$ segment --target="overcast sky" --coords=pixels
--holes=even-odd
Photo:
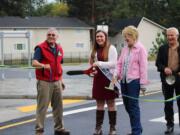
[[[54,0],[47,0],[49,3],[52,2],[56,1]]]

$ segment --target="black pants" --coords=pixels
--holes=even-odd
[[[174,95],[174,91],[176,95],[180,95],[180,84],[176,83],[173,85],[169,85],[166,83],[162,83],[162,89],[165,100],[172,98]],[[165,125],[170,126],[174,126],[174,114],[173,105],[173,101],[169,101],[171,102],[165,102],[164,110],[165,114],[165,119],[167,122],[167,124]],[[180,119],[180,100],[178,97],[177,103],[179,116],[179,121]]]

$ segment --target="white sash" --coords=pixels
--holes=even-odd
[[[98,67],[101,71],[110,81],[111,83],[113,75],[108,68],[101,68],[99,65]],[[117,81],[115,84],[115,85],[119,91],[121,88],[120,87],[120,83]]]

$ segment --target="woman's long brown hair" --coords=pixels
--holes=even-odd
[[[105,44],[103,48],[102,57],[103,55],[103,60],[106,61],[108,60],[108,53],[110,45],[109,40],[108,42],[108,37],[107,33],[101,30],[98,30],[97,32],[96,30],[95,37],[96,38],[97,33],[101,32],[104,33],[105,37]],[[97,42],[96,41],[95,39],[95,43],[94,43],[91,55],[90,60],[90,64],[93,64],[95,61],[95,54],[96,54],[98,49],[100,48]]]

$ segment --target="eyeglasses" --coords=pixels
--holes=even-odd
[[[49,36],[55,37],[55,34],[46,34]]]

